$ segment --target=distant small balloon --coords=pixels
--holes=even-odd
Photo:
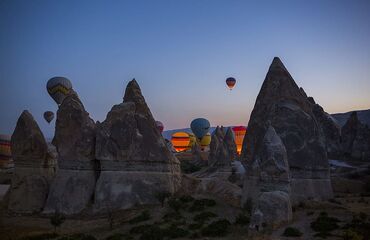
[[[54,113],[51,111],[47,111],[45,112],[44,113],[44,118],[49,124],[54,118]]]
[[[68,94],[72,88],[72,83],[67,78],[63,77],[54,77],[50,79],[49,79],[47,83],[47,90],[49,94],[54,100],[58,105],[60,105]]]
[[[161,134],[163,132],[164,128],[164,126],[162,122],[160,121],[156,121],[156,125],[158,129],[160,132]]]
[[[236,79],[232,77],[230,77],[226,79],[226,83],[229,89],[232,90],[234,87],[236,83]]]

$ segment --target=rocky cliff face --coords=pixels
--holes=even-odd
[[[123,103],[113,106],[105,121],[98,125],[97,129],[96,146],[96,158],[100,161],[101,171],[97,184],[95,192],[95,210],[101,211],[107,208],[116,209],[124,209],[129,208],[137,204],[149,204],[156,203],[155,193],[163,191],[174,193],[177,190],[181,181],[179,162],[168,149],[166,143],[157,128],[155,122],[136,81],[132,80],[127,86],[124,97]]]
[[[328,157],[332,159],[336,159],[341,157],[343,153],[342,150],[340,141],[341,137],[341,128],[331,116],[323,110],[323,109],[320,105],[316,103],[312,97],[309,97],[309,100],[312,104],[312,110],[317,121],[321,129],[324,134],[325,139],[325,143],[327,151]]]
[[[353,112],[348,120],[342,129],[342,146],[345,157],[352,159],[366,161],[370,161],[370,130],[368,126],[360,122],[356,112]]]
[[[10,189],[9,202],[8,208],[11,211],[19,213],[35,213],[40,212],[43,208],[46,198],[48,194],[50,181],[54,174],[54,166],[48,153],[48,147],[44,137],[39,127],[31,114],[27,111],[23,111],[17,122],[17,124],[11,139],[11,148],[15,166],[15,169]]]
[[[56,211],[69,215],[77,214],[85,210],[92,201],[95,186],[97,169],[95,158],[95,141],[96,127],[94,122],[90,117],[76,93],[72,91],[70,95],[66,97],[60,106],[57,115],[55,134],[53,142],[56,146],[58,154],[58,171],[51,187],[50,193],[48,197],[44,212],[49,213]]]
[[[325,144],[325,137],[312,110],[312,106],[303,90],[299,88],[279,58],[274,58],[255,103],[248,126],[248,133],[245,138],[242,154],[242,160],[247,164],[252,164],[263,146],[263,139],[268,126],[267,122],[269,122],[281,139],[286,149],[291,178],[291,197],[294,203],[310,198],[320,198],[324,199],[332,196],[329,167]]]

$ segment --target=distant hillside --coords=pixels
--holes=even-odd
[[[357,111],[357,114],[359,119],[362,123],[367,124],[370,128],[370,109],[366,110],[361,110]],[[331,114],[332,117],[342,126],[345,124],[348,119],[350,115],[353,111],[350,112],[342,113]]]

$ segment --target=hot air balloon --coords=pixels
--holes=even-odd
[[[207,134],[203,136],[200,140],[200,145],[202,150],[203,150],[210,145],[211,141],[211,135],[212,134],[208,133]]]
[[[45,120],[49,123],[54,119],[54,113],[51,111],[45,111],[43,115]]]
[[[64,77],[52,77],[47,83],[47,90],[49,94],[55,101],[59,106],[63,101],[70,91],[72,87],[71,81]]]
[[[243,141],[247,131],[247,128],[244,126],[236,126],[232,128],[232,129],[234,133],[235,139],[235,143],[237,146],[237,153],[239,154],[241,153]]]
[[[175,151],[180,152],[185,151],[189,149],[189,145],[190,141],[189,134],[185,132],[177,132],[173,134],[171,140],[173,147],[177,150]]]
[[[191,123],[191,129],[193,133],[194,133],[196,137],[200,139],[208,133],[210,128],[210,124],[208,120],[203,118],[196,118],[198,119],[194,119]]]
[[[163,132],[164,128],[164,126],[162,122],[158,121],[155,122],[157,127],[161,134]]]
[[[12,162],[11,145],[11,136],[9,135],[0,135],[0,167],[4,168],[8,168]]]
[[[231,77],[230,77],[226,79],[226,83],[229,89],[232,90],[236,83],[236,82],[235,78]]]
[[[189,148],[192,148],[196,142],[197,140],[194,134],[192,133],[188,133],[190,142],[189,143]]]

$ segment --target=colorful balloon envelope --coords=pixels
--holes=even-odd
[[[43,113],[45,114],[43,115],[45,120],[49,123],[54,119],[54,113],[51,111],[47,111]]]
[[[188,133],[184,132],[177,132],[172,135],[171,142],[176,151],[179,152],[185,151],[189,149],[190,138]]]
[[[200,139],[208,133],[210,129],[210,123],[207,119],[201,118],[196,118],[198,119],[194,119],[191,123],[191,129],[195,136]]]
[[[211,135],[212,134],[208,133],[200,139],[200,145],[202,150],[203,150],[210,145],[211,141]]]
[[[72,88],[72,83],[67,78],[63,77],[52,77],[47,83],[47,90],[49,94],[54,100],[58,105],[60,105],[68,94]]]
[[[156,121],[156,125],[158,129],[160,132],[161,134],[163,132],[164,128],[164,126],[162,122],[158,121]]]
[[[235,78],[231,77],[230,77],[226,79],[226,83],[229,89],[232,90],[234,87],[236,83],[236,82]]]
[[[12,157],[11,150],[11,136],[9,135],[0,135],[0,167],[6,167],[9,163],[10,162]]]
[[[235,138],[234,136],[236,147],[237,145],[237,153],[240,154],[241,152],[244,138],[247,133],[247,128],[244,126],[236,126],[232,128]]]

